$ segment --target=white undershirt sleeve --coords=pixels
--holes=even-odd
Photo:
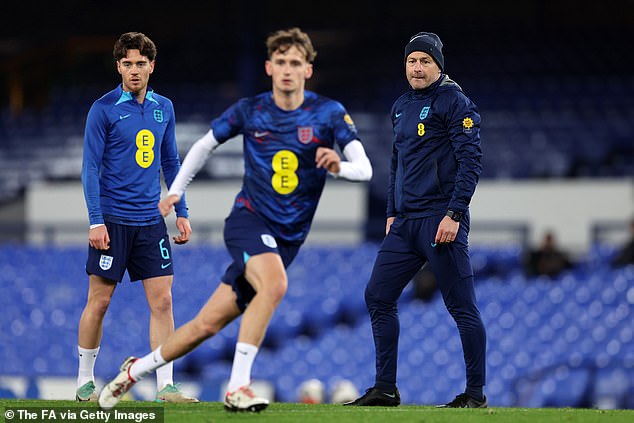
[[[373,171],[370,161],[366,154],[362,144],[359,140],[353,140],[343,149],[343,153],[347,161],[340,161],[340,172],[337,174],[332,173],[333,176],[337,178],[342,178],[351,181],[368,181],[371,179]]]
[[[168,191],[168,195],[176,195],[180,198],[191,181],[206,162],[211,153],[219,144],[215,138],[211,128],[205,135],[195,142],[187,154],[175,179]]]

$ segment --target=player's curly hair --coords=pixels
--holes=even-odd
[[[293,27],[285,30],[279,30],[270,34],[266,41],[266,44],[268,52],[268,58],[270,59],[274,53],[278,51],[282,53],[286,52],[290,47],[295,46],[305,53],[306,59],[309,63],[313,62],[317,54],[313,46],[310,38],[307,34],[297,27]]]
[[[115,61],[118,61],[127,56],[127,51],[135,49],[139,50],[140,54],[146,57],[151,61],[155,60],[157,53],[156,47],[153,41],[143,33],[137,32],[128,32],[123,34],[122,34],[114,45],[113,54]]]

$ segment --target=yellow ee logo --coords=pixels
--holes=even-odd
[[[155,144],[155,139],[154,135],[151,131],[146,129],[142,129],[137,133],[136,138],[136,143],[137,149],[135,157],[138,165],[143,168],[148,168],[153,163],[154,159],[154,153],[153,148]]]
[[[417,132],[419,136],[423,136],[425,133],[425,125],[422,123],[418,123],[417,128]]]
[[[298,177],[295,171],[298,169],[299,163],[296,154],[288,150],[279,150],[274,156],[272,160],[272,166],[274,173],[271,182],[273,189],[280,194],[285,195],[292,193],[298,187]]]

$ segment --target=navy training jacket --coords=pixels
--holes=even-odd
[[[425,217],[444,213],[448,210],[465,213],[475,190],[482,168],[482,152],[480,144],[480,117],[477,107],[463,92],[459,85],[444,74],[433,85],[421,90],[411,89],[396,100],[391,109],[394,139],[387,199],[387,216]]]

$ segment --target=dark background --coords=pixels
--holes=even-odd
[[[407,87],[401,64],[404,46],[410,36],[421,30],[435,32],[443,39],[447,72],[470,92],[464,81],[474,76],[553,75],[585,74],[592,75],[632,75],[634,62],[632,58],[634,13],[634,1],[554,1],[472,2],[414,1],[407,2],[369,1],[362,2],[294,1],[254,2],[239,0],[230,2],[115,2],[57,1],[47,6],[26,2],[4,5],[0,20],[0,80],[1,108],[11,108],[16,114],[26,107],[44,107],[50,103],[54,88],[71,86],[108,88],[118,81],[111,58],[112,45],[121,32],[140,31],[151,37],[158,46],[157,68],[151,82],[155,86],[171,86],[187,84],[210,84],[229,98],[253,94],[270,87],[261,65],[265,59],[264,39],[271,31],[298,25],[311,36],[318,52],[315,75],[308,87],[340,100],[351,110],[387,111],[395,97]]]
[[[412,35],[421,31],[436,32],[444,42],[445,70],[478,105],[482,116],[483,179],[524,179],[632,177],[634,166],[634,0],[593,2],[565,0],[469,1],[287,1],[255,2],[241,0],[197,2],[124,2],[58,1],[44,5],[26,1],[3,6],[0,15],[0,204],[20,199],[26,186],[42,179],[80,179],[81,142],[86,114],[92,102],[120,82],[112,56],[113,44],[122,32],[142,31],[156,42],[158,50],[156,69],[149,82],[152,88],[173,100],[178,123],[207,123],[237,99],[270,89],[270,79],[264,74],[265,38],[275,30],[298,26],[311,36],[317,55],[314,75],[306,87],[343,103],[352,116],[374,168],[374,176],[368,188],[368,227],[379,228],[376,233],[367,232],[367,238],[381,237],[385,208],[386,182],[388,178],[391,132],[388,114],[393,101],[408,88],[403,65],[404,46]],[[232,177],[236,175],[215,175],[208,168],[199,173],[198,179]],[[183,157],[188,147],[181,145],[179,151]],[[68,164],[56,164],[65,157]]]
[[[634,181],[634,1],[515,0],[511,1],[296,1],[254,2],[66,1],[38,2],[10,0],[0,3],[0,284],[4,289],[0,301],[0,374],[34,378],[53,375],[72,378],[76,371],[76,332],[83,299],[77,290],[84,278],[85,243],[68,249],[54,244],[55,232],[66,236],[69,226],[46,226],[43,245],[22,245],[35,225],[26,220],[24,188],[43,180],[80,179],[84,119],[92,102],[120,82],[112,57],[112,46],[121,32],[142,31],[157,43],[158,59],[151,86],[174,101],[178,124],[196,123],[195,140],[214,116],[239,98],[271,88],[263,68],[266,35],[278,29],[299,26],[311,36],[318,54],[308,88],[341,101],[351,113],[375,170],[368,191],[367,240],[380,239],[384,234],[385,193],[391,138],[388,113],[393,102],[407,87],[403,66],[403,49],[410,36],[420,31],[436,32],[443,40],[446,71],[480,107],[482,120],[483,180],[581,178],[616,178]],[[523,247],[497,245],[471,249],[479,301],[487,325],[489,361],[487,393],[493,406],[634,408],[632,385],[632,271],[607,268],[616,249],[596,244],[572,271],[555,280],[521,276]],[[289,292],[267,332],[267,341],[279,349],[260,352],[253,378],[270,378],[284,401],[295,400],[295,387],[310,373],[323,370],[351,378],[359,389],[370,386],[373,360],[369,327],[362,293],[375,256],[374,243],[344,247],[332,244],[300,254],[289,273]],[[404,375],[423,375],[398,380],[404,402],[428,404],[446,402],[464,382],[456,366],[461,360],[454,328],[437,293],[431,304],[414,304],[410,290],[400,308]],[[115,295],[104,325],[106,334],[96,369],[98,377],[113,376],[124,352],[145,353],[147,346],[146,330],[144,312],[136,306],[140,292],[127,288]],[[190,244],[189,249],[174,248],[181,257],[174,293],[177,325],[185,321],[209,293],[210,274],[222,274],[224,249]],[[235,333],[229,329],[176,364],[199,381],[214,383],[230,372]],[[552,222],[570,219],[563,232],[574,226],[576,209],[555,210],[545,200],[529,206],[553,214]],[[478,228],[517,230],[505,219],[485,225],[487,216],[478,215]],[[625,236],[627,223],[609,221],[606,229]],[[519,237],[532,233],[531,222],[519,222]],[[86,221],[79,221],[72,229],[85,240]],[[231,154],[219,149],[210,162],[215,163]],[[306,349],[321,351],[322,360],[316,363]],[[589,227],[573,227],[572,231],[589,231]],[[126,330],[117,330],[125,320]]]

